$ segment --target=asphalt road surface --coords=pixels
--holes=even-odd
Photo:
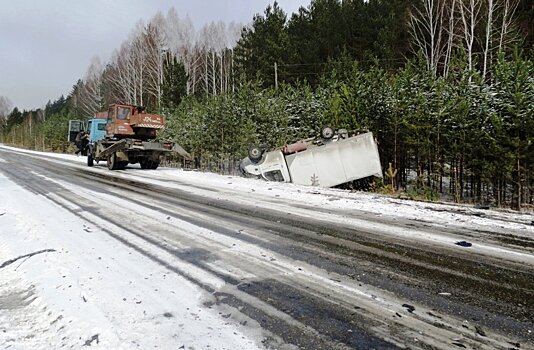
[[[534,240],[509,231],[440,227],[424,220],[400,220],[358,211],[326,212],[302,204],[297,207],[276,198],[256,198],[278,206],[265,207],[199,195],[194,192],[145,183],[147,172],[135,169],[113,172],[103,165],[90,169],[78,163],[60,164],[50,158],[0,149],[0,157],[8,162],[0,164],[0,172],[30,191],[46,197],[83,218],[94,215],[129,233],[121,236],[109,228],[103,228],[109,235],[191,281],[216,297],[216,303],[224,304],[251,318],[276,337],[263,340],[266,347],[277,348],[289,343],[303,349],[394,349],[398,348],[449,349],[534,349]],[[498,249],[480,252],[476,249],[419,239],[415,236],[389,234],[383,230],[361,229],[349,219],[363,220],[394,231],[414,229],[462,238],[512,251],[519,254],[507,254]],[[197,275],[192,275],[159,258],[154,250],[164,251],[226,282],[218,289]],[[184,221],[210,234],[193,235],[182,227]],[[150,251],[132,243],[133,238],[143,240],[152,247]],[[150,216],[150,212],[163,213],[168,218],[164,222]],[[321,219],[329,215],[341,219],[329,222]],[[117,201],[127,203],[127,211],[117,205]],[[261,251],[260,256],[248,254],[252,249]],[[83,210],[75,210],[67,203],[74,203]],[[90,192],[90,196],[79,195],[81,190]],[[127,173],[133,175],[125,179],[118,175]],[[105,200],[110,195],[118,201]]]

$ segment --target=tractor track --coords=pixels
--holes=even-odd
[[[436,250],[436,246],[423,242],[414,245],[412,241],[375,232],[361,231],[341,223],[335,224],[274,210],[208,198],[177,189],[123,179],[112,174],[71,167],[58,168],[55,163],[10,152],[1,152],[2,157],[13,165],[1,170],[12,179],[34,193],[44,196],[81,217],[91,214],[109,222],[128,234],[119,235],[109,228],[99,227],[106,233],[177,273],[184,274],[173,266],[130,242],[128,235],[134,236],[223,280],[230,288],[220,292],[189,276],[192,281],[217,298],[217,302],[235,307],[284,341],[306,349],[321,348],[393,348],[398,347],[449,348],[453,341],[441,343],[453,334],[464,338],[464,344],[491,348],[506,345],[503,335],[512,342],[533,343],[525,334],[533,327],[534,303],[534,273],[531,265],[523,265],[496,257],[484,257],[449,248]],[[142,223],[127,221],[131,214],[114,210],[109,214],[95,201],[68,190],[62,182],[96,194],[112,194],[119,201],[128,201],[177,221],[200,227],[239,244],[252,245],[277,257],[313,273],[309,276],[294,270],[288,275],[280,274],[280,268],[255,257],[209,251],[217,244],[216,239],[199,240],[180,233],[177,226],[151,218]],[[373,299],[355,297],[328,287],[321,287],[317,276],[325,276],[336,286],[375,291],[398,302],[414,303],[425,308],[420,314],[396,314],[386,302],[383,310]],[[213,261],[228,267],[238,267],[246,261],[256,278],[238,278],[214,268]],[[489,329],[487,340],[477,336],[472,323]],[[430,331],[413,344],[413,336],[417,334],[419,326],[429,327]],[[528,240],[508,234],[512,245]],[[63,203],[78,203],[81,210],[75,210]],[[368,216],[369,220],[384,223],[387,219]],[[444,291],[451,292],[450,296],[444,297],[437,294]],[[401,226],[418,223],[394,222]],[[467,319],[471,324],[454,324]],[[489,331],[496,333],[493,341]]]

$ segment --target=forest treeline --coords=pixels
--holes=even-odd
[[[188,17],[181,18],[173,8],[166,15],[158,14],[145,24],[139,24],[110,60],[103,65],[97,58],[67,96],[48,102],[45,108],[29,111],[6,108],[8,100],[0,99],[2,142],[35,149],[66,151],[67,122],[71,119],[87,119],[111,103],[120,102],[147,106],[148,110],[164,114],[169,122],[161,138],[176,140],[202,162],[238,159],[246,155],[249,144],[258,143],[278,146],[318,133],[323,126],[372,131],[376,137],[385,174],[384,182],[391,188],[429,199],[445,196],[459,202],[489,203],[517,208],[534,204],[534,54],[534,5],[528,0],[369,0],[314,0],[296,13],[288,15],[274,2],[244,27],[237,24],[211,23],[196,31]]]

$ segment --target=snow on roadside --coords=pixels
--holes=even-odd
[[[117,241],[87,222],[41,197],[26,191],[0,174],[0,258],[0,286],[0,348],[29,349],[44,349],[64,347],[80,348],[85,345],[103,349],[188,348],[237,349],[255,349],[259,340],[252,337],[231,320],[222,318],[217,310],[202,306],[211,297],[194,284]],[[17,257],[32,253],[39,253],[14,261]]]
[[[85,157],[77,157],[73,155],[46,153],[22,150],[26,153],[56,158],[58,162],[96,172],[101,172],[124,179],[131,179],[170,188],[175,188],[211,198],[225,200],[261,208],[267,208],[300,215],[309,216],[311,212],[314,217],[326,221],[349,221],[358,228],[364,227],[381,231],[389,235],[399,235],[405,237],[419,237],[431,242],[450,245],[459,240],[463,239],[461,235],[441,234],[437,232],[443,227],[485,231],[500,234],[505,233],[530,238],[534,238],[534,226],[531,225],[533,215],[506,211],[476,209],[471,206],[419,202],[399,199],[368,193],[352,193],[342,190],[301,186],[285,183],[267,182],[261,180],[161,167],[157,170],[142,170],[136,165],[130,165],[126,171],[111,172],[105,166],[96,166],[90,169],[81,163],[85,163]],[[426,223],[430,228],[421,233],[416,230],[396,230],[394,226],[383,225],[351,217],[359,213],[368,213],[372,216],[397,220],[412,220]],[[510,250],[501,251],[500,246],[484,246],[486,253],[509,254]],[[21,150],[0,146],[7,149]],[[522,259],[521,253],[517,258]]]
[[[455,227],[466,227],[490,231],[515,230],[514,234],[534,237],[533,214],[496,210],[481,210],[468,205],[457,205],[421,202],[399,199],[375,194],[358,192],[354,193],[337,189],[319,188],[283,183],[278,183],[246,178],[160,167],[158,170],[140,170],[138,165],[129,165],[126,171],[113,172],[114,175],[124,178],[131,178],[158,185],[178,188],[206,196],[236,201],[246,201],[260,205],[261,201],[273,203],[277,201],[290,202],[296,205],[314,207],[324,211],[336,211],[340,212],[361,211],[382,216],[429,222],[437,226],[444,225]],[[68,154],[47,153],[20,149],[0,145],[3,149],[56,158],[60,162],[65,162],[74,166],[85,167],[86,158]],[[92,170],[109,172],[105,166],[94,166]]]

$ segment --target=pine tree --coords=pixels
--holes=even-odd
[[[173,56],[169,61],[165,63],[164,70],[164,75],[162,87],[161,107],[166,108],[173,109],[179,106],[182,100],[186,96],[187,82],[188,78],[183,63],[179,62],[177,58]]]

